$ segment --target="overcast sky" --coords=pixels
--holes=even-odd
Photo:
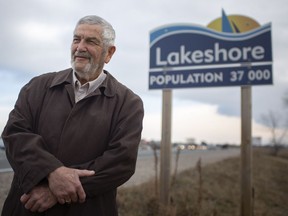
[[[273,71],[274,85],[252,87],[253,136],[261,136],[266,143],[270,136],[269,131],[261,121],[261,116],[267,114],[270,110],[283,116],[284,107],[282,99],[286,91],[288,95],[288,71],[287,67],[288,47],[288,0],[282,0],[269,1],[265,0],[244,0],[240,1],[226,0],[179,0],[175,1],[167,0],[147,0],[143,1],[129,0],[107,0],[103,1],[85,0],[30,0],[22,1],[10,0],[0,2],[0,24],[1,28],[0,41],[0,77],[1,81],[0,90],[0,130],[2,131],[19,92],[20,88],[34,76],[51,71],[57,71],[70,67],[70,46],[72,38],[72,32],[78,19],[86,15],[95,14],[104,18],[112,24],[116,31],[116,42],[117,50],[111,61],[105,68],[121,82],[128,86],[143,99],[145,107],[143,138],[150,140],[159,140],[161,136],[161,122],[162,90],[148,90],[149,50],[149,32],[156,27],[169,24],[188,23],[205,26],[213,20],[221,16],[221,10],[224,9],[227,15],[237,14],[248,16],[255,19],[262,25],[272,22]],[[211,87],[209,88],[177,89],[173,90],[173,114],[172,141],[184,141],[188,138],[194,138],[196,142],[221,143],[226,142],[240,144],[240,87]]]

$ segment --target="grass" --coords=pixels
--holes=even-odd
[[[148,182],[141,185],[127,188],[121,188],[118,192],[118,196],[119,212],[121,216],[218,216],[240,216],[240,158],[237,157],[221,161],[217,163],[202,167],[198,166],[185,171],[178,174],[170,190],[171,200],[171,205],[167,208],[162,207],[159,203],[154,181]],[[270,155],[268,149],[256,149],[253,153],[253,171],[254,209],[253,207],[254,216],[288,216],[288,150],[282,150],[277,157]]]

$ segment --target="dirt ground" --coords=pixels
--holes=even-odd
[[[236,148],[237,149],[213,150],[197,151],[185,152],[181,152],[179,156],[177,171],[178,172],[194,167],[195,167],[196,163],[201,159],[201,164],[204,165],[222,160],[227,158],[236,156],[240,155],[240,150]],[[121,187],[126,187],[134,185],[138,185],[149,180],[155,176],[155,158],[144,154],[139,156],[137,162],[136,171],[132,178]],[[10,185],[12,180],[13,174],[12,172],[2,172],[0,175],[0,212],[2,211],[2,207],[5,199],[9,191]],[[175,155],[171,159],[171,173],[173,174],[175,171],[176,158]],[[160,159],[158,157],[158,173],[160,173],[159,165]]]

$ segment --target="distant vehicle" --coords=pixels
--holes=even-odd
[[[194,150],[198,149],[198,145],[194,144],[188,144],[184,143],[186,144],[176,144],[177,148],[181,150]]]

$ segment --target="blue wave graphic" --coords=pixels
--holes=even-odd
[[[271,31],[271,22],[260,27],[247,32],[234,34],[236,33],[219,32],[209,28],[197,25],[186,24],[170,25],[162,26],[151,31],[150,34],[150,45],[151,47],[160,40],[168,36],[181,33],[191,33],[196,34],[194,33],[205,35],[213,38],[217,38],[222,40],[231,41],[238,40],[236,41],[246,40],[261,34],[264,32]]]

